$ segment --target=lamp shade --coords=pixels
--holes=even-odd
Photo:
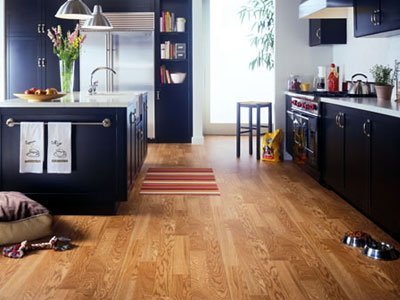
[[[83,1],[79,0],[68,0],[60,7],[55,16],[55,17],[65,19],[72,19],[76,20],[83,19],[87,19],[92,17],[90,9],[88,7]]]
[[[113,28],[112,24],[110,22],[107,17],[103,14],[102,7],[99,5],[95,5],[93,11],[92,18],[86,20],[82,28],[98,30],[108,30]]]

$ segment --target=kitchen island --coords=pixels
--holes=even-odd
[[[141,167],[147,152],[147,92],[122,92],[90,96],[83,93],[78,93],[48,102],[30,102],[18,99],[13,99],[0,102],[0,187],[1,191],[19,191],[48,207],[53,213],[68,214],[104,214],[115,213],[119,203],[128,199],[129,193],[135,182],[135,178]],[[46,155],[44,157],[43,174],[19,173],[20,122],[55,122],[71,122],[71,174],[48,174],[46,167]],[[47,145],[47,130],[45,126],[44,148],[46,153]]]

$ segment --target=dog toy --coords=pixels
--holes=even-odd
[[[3,255],[10,258],[21,258],[29,251],[47,249],[52,249],[56,251],[63,251],[68,250],[72,248],[71,239],[63,237],[59,237],[53,236],[49,242],[41,243],[31,243],[27,241],[24,241],[18,244],[11,246],[3,248]]]

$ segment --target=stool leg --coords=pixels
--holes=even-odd
[[[268,107],[268,131],[271,133],[273,131],[272,126],[272,105],[271,103]]]
[[[257,150],[256,148],[257,154],[257,160],[260,160],[260,151],[261,153],[260,144],[260,133],[261,135],[260,126],[260,106],[257,105],[257,114],[256,119],[257,117],[256,124],[256,133],[257,135],[256,140],[256,144]]]
[[[249,107],[249,154],[252,155],[253,153],[253,132],[252,113],[252,109],[253,108]]]
[[[237,104],[237,116],[236,133],[236,155],[239,159],[240,155],[240,140],[241,122],[241,106],[238,102]]]

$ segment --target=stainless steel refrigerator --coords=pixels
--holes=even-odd
[[[89,88],[91,72],[97,67],[106,66],[116,70],[116,76],[112,72],[101,70],[95,73],[94,80],[98,81],[98,85],[97,89],[98,93],[105,92],[138,91],[148,91],[148,138],[154,138],[155,134],[154,111],[154,15],[152,14],[152,21],[148,13],[116,13],[107,15],[114,27],[113,30],[104,32],[82,30],[87,36],[85,41],[81,49],[80,60],[80,87],[83,92]]]

